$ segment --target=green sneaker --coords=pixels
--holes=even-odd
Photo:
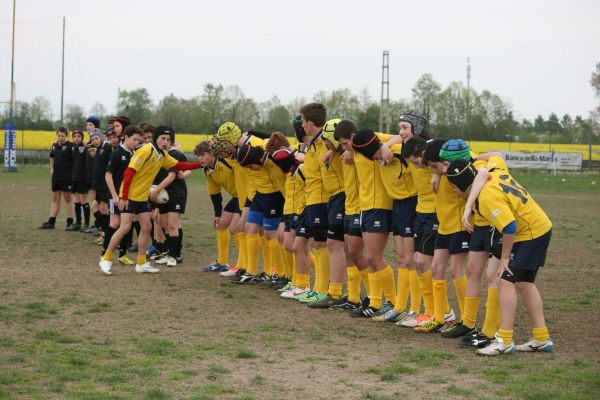
[[[327,297],[327,295],[321,294],[316,292],[312,292],[314,293],[310,296],[305,297],[304,299],[300,299],[299,301],[306,304],[310,304],[315,302],[320,301]]]
[[[279,289],[276,290],[279,292],[284,292],[289,290],[293,285],[291,281],[289,281],[285,286]]]
[[[328,309],[339,300],[333,299],[329,294],[325,296],[320,300],[309,303],[308,306],[312,308],[323,309]]]
[[[314,292],[311,289],[307,288],[299,293],[299,294],[293,296],[293,299],[301,301],[299,300],[301,300],[307,297],[312,296]]]

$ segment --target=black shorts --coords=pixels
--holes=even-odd
[[[511,268],[512,275],[507,272],[504,272],[501,277],[502,279],[512,283],[523,282],[534,283],[536,278],[537,274],[539,268],[533,269],[529,269]]]
[[[319,227],[324,228],[325,232],[327,231],[328,219],[328,214],[327,203],[320,203],[320,204],[307,205],[303,214],[305,217],[305,224],[310,227]]]
[[[535,239],[513,243],[511,258],[509,262],[509,268],[516,268],[526,270],[534,270],[540,267],[544,266],[547,252],[552,234],[551,230],[545,234]]]
[[[261,193],[257,192],[254,197],[250,206],[250,211],[258,212],[262,213],[264,218],[280,218],[283,212],[283,207],[285,200],[281,192],[267,193],[269,194]]]
[[[77,194],[86,194],[90,191],[90,187],[87,181],[75,181],[73,182],[72,183],[72,190],[71,188],[72,193]]]
[[[119,215],[121,212],[118,207],[118,205],[115,205],[111,197],[108,202],[109,206],[109,214],[112,215]]]
[[[107,188],[103,188],[99,187],[96,190],[95,199],[97,202],[101,202],[108,203],[110,196]]]
[[[280,219],[280,224],[283,223],[284,223],[284,232],[290,232],[291,226],[290,224],[291,216],[290,214],[284,214]]]
[[[492,230],[491,226],[474,226],[469,243],[469,252],[484,252],[491,253],[492,237]]]
[[[51,188],[52,192],[62,191],[63,192],[71,192],[72,190],[72,181],[69,179],[57,179],[53,177],[51,180]]]
[[[122,213],[126,213],[139,214],[147,212],[151,212],[151,207],[149,201],[137,201],[129,200],[126,209],[123,210]]]
[[[184,214],[186,206],[187,199],[182,197],[169,197],[169,201],[167,203],[158,205],[159,213],[161,214],[165,214],[170,212]]]
[[[228,201],[223,210],[225,212],[241,214],[241,211],[239,207],[239,202],[237,197],[233,197]]]
[[[248,198],[246,198],[243,208],[250,208],[252,204],[253,200]]]
[[[361,226],[360,221],[360,214],[354,214],[352,215],[345,215],[344,220],[344,234],[357,237],[362,237],[362,233],[360,227]]]
[[[435,238],[435,242],[434,247],[436,250],[440,249],[444,249],[449,251],[450,255],[465,253],[468,253],[469,249],[470,234],[466,231],[455,232],[457,233],[447,234],[437,234]]]
[[[391,232],[391,227],[392,211],[384,209],[370,209],[372,210],[362,211],[360,219],[362,233],[387,233]]]
[[[290,230],[296,230],[300,216],[297,214],[292,214],[289,217]]]
[[[416,216],[417,196],[415,196],[400,200],[393,200],[392,221],[392,231],[394,236],[409,237],[413,237],[413,229]]]
[[[436,233],[425,233],[423,232],[418,234],[414,234],[414,246],[415,252],[417,252],[427,256],[434,256],[435,245]]]
[[[315,242],[326,242],[327,238],[327,228],[322,226],[315,226],[311,227],[306,224],[306,209],[305,212],[300,215],[296,227],[296,236],[303,237],[308,239],[313,238]]]
[[[328,225],[338,225],[343,227],[344,216],[345,204],[345,192],[340,192],[330,198],[327,204]]]

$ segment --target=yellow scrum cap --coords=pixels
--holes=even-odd
[[[230,143],[234,146],[237,146],[242,133],[241,129],[234,123],[229,121],[224,123],[220,126],[216,135],[217,140],[222,141],[226,141]]]
[[[334,138],[335,128],[341,121],[341,119],[337,118],[336,119],[332,119],[326,122],[325,126],[323,127],[322,136],[325,140],[326,139],[331,142],[335,149],[337,150],[339,147],[339,142]]]

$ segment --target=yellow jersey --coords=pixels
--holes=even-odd
[[[153,143],[147,143],[134,152],[129,163],[128,168],[133,168],[136,172],[132,179],[129,191],[128,199],[140,202],[148,200],[149,192],[155,177],[161,167],[170,170],[179,162],[165,151],[156,149]],[[122,184],[119,195],[122,197]]]
[[[306,205],[310,205],[327,203],[330,197],[330,193],[323,188],[323,179],[321,165],[323,162],[323,157],[328,150],[325,144],[321,138],[322,132],[321,132],[311,140],[306,150],[303,173],[305,177]]]
[[[452,186],[445,175],[441,175],[438,190],[435,196],[435,207],[436,213],[439,223],[438,233],[441,234],[447,235],[466,230],[462,222],[462,217],[465,207],[466,199],[460,196],[454,191]]]
[[[481,191],[477,200],[477,208],[479,212],[490,224],[501,232],[511,221],[516,221],[517,225],[514,241],[518,242],[535,239],[547,233],[552,227],[552,223],[540,206],[536,203],[528,192],[514,180],[509,173],[500,173],[491,175]]]
[[[305,166],[302,164],[290,175],[294,183],[294,188],[293,213],[298,215],[302,214],[305,208],[306,203],[305,176],[303,171]]]
[[[392,210],[392,200],[388,195],[383,184],[380,171],[380,164],[367,158],[361,154],[355,151],[354,154],[354,163],[356,170],[359,194],[359,205],[361,211],[367,211],[373,209],[381,209]]]
[[[344,179],[345,203],[345,215],[354,215],[360,213],[359,192],[356,168],[354,164],[355,163],[349,164],[342,162],[343,175]]]
[[[417,192],[413,181],[412,172],[410,169],[406,160],[400,156],[402,148],[402,144],[394,144],[390,149],[394,155],[394,158],[392,162],[381,166],[380,169],[381,177],[387,193],[393,200],[400,200],[412,197],[417,196]]]
[[[232,197],[237,197],[237,191],[236,187],[233,167],[231,164],[231,160],[225,160],[220,158],[216,160],[214,167],[204,167],[204,171],[206,178],[207,190],[209,195],[215,195],[221,193],[222,188],[226,190]]]
[[[329,163],[324,163],[321,158],[321,175],[324,189],[332,196],[344,191],[344,180],[342,163],[339,152],[335,152],[333,160]],[[329,151],[324,143],[326,152]]]
[[[508,173],[508,168],[503,158],[499,156],[491,156],[488,161],[482,160],[476,160],[472,163],[476,169],[485,168],[492,173],[498,174],[499,173]],[[488,220],[475,210],[472,215],[473,215],[473,224],[477,226],[485,226],[489,225]]]
[[[416,167],[413,163],[409,162],[409,168],[412,172],[413,180],[418,197],[416,211],[419,213],[435,213],[435,196],[431,186],[432,173],[430,168],[424,168]]]
[[[251,185],[247,182],[251,180],[247,168],[242,167],[235,159],[227,159],[227,161],[233,168],[235,185],[238,196],[238,202],[241,211],[243,209],[247,199],[252,199],[254,195],[254,191],[251,192],[251,198],[248,190]]]

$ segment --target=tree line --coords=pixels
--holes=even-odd
[[[472,88],[467,89],[461,81],[455,81],[443,88],[430,74],[422,74],[412,89],[410,98],[393,100],[383,104],[370,97],[366,89],[355,93],[348,89],[316,92],[310,100],[325,104],[330,116],[352,119],[361,127],[378,129],[380,120],[380,109],[384,109],[383,121],[391,133],[396,131],[396,122],[403,111],[413,108],[422,110],[430,122],[430,131],[436,136],[445,137],[460,136],[472,140],[568,143],[578,144],[587,143],[591,139],[593,143],[600,143],[599,127],[597,122],[598,110],[593,110],[588,118],[552,113],[546,117],[539,115],[533,120],[515,120],[512,106],[498,95],[486,90],[479,92]],[[296,98],[286,105],[276,96],[262,103],[246,96],[238,86],[227,86],[209,83],[204,86],[202,94],[186,99],[170,94],[155,103],[146,88],[119,91],[114,115],[128,115],[132,121],[143,121],[172,125],[177,133],[213,133],[223,121],[230,120],[237,122],[244,130],[279,131],[291,134],[291,122],[301,105],[309,101],[305,98]],[[50,130],[57,128],[60,121],[52,120],[50,100],[39,95],[30,102],[16,101],[13,119],[19,129]],[[87,111],[77,104],[66,104],[63,124],[72,129],[85,127],[85,119],[93,113],[105,121],[109,115],[105,106],[97,102]],[[600,62],[589,82],[600,97]],[[8,120],[8,107],[0,116],[3,126]]]

